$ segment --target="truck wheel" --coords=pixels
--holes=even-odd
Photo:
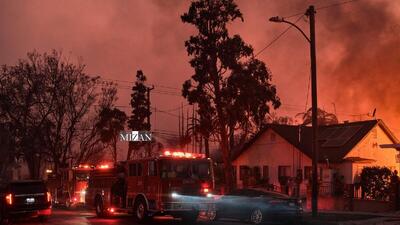
[[[104,207],[102,201],[99,199],[97,199],[95,204],[95,208],[97,217],[104,217],[105,213],[104,215]]]
[[[182,215],[182,221],[189,224],[195,224],[199,215],[199,212],[197,211],[191,211],[193,212],[188,212]]]
[[[139,199],[135,202],[134,207],[134,209],[133,210],[135,218],[138,223],[144,223],[148,221],[149,217],[148,218],[147,206],[144,200],[143,199]]]

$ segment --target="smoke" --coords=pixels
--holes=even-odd
[[[64,0],[0,1],[0,26],[3,30],[0,34],[0,64],[13,64],[30,50],[49,51],[53,48],[62,50],[67,54],[71,51],[71,57],[82,57],[89,73],[97,74],[109,79],[126,80],[133,80],[137,70],[142,69],[147,76],[150,83],[180,88],[183,82],[193,74],[193,70],[189,65],[184,43],[195,30],[191,25],[181,23],[180,15],[189,9],[190,1],[182,0],[143,0],[127,1]],[[377,117],[383,119],[392,128],[400,129],[399,117],[400,107],[400,85],[397,73],[400,68],[400,1],[380,0],[359,0],[347,4],[318,10],[316,16],[319,100],[319,105],[329,111],[333,112],[332,103],[334,101],[340,120],[353,119],[350,115],[370,112],[377,107]],[[273,82],[283,103],[281,114],[294,115],[305,110],[310,70],[308,45],[295,29],[291,29],[273,45],[260,54],[259,58],[264,61],[273,73]],[[309,5],[313,4],[317,7],[342,2],[338,0],[257,0],[251,1],[237,0],[238,5],[244,16],[245,22],[235,22],[230,25],[230,34],[240,34],[246,42],[252,45],[256,52],[260,50],[279,33],[286,28],[286,24],[276,24],[268,22],[269,17],[278,15],[286,16],[305,11]],[[161,110],[174,109],[186,100],[179,96],[162,94],[154,92],[152,96],[152,105]],[[153,128],[172,130],[178,130],[178,118],[164,113],[158,112],[153,114]],[[130,90],[122,88],[118,91],[119,99],[118,105],[129,106]],[[308,21],[300,20],[297,24],[308,34]],[[176,89],[169,89],[170,92],[181,92]],[[298,17],[293,17],[289,20],[294,21]],[[130,86],[126,82],[122,86]],[[123,108],[129,114],[129,109]],[[297,105],[289,107],[284,105]]]
[[[381,1],[371,0],[355,2],[353,6],[333,7],[318,14],[320,22],[319,26],[324,34],[318,40],[323,53],[318,59],[321,66],[319,73],[322,77],[321,93],[332,97],[337,107],[343,110],[363,112],[371,112],[377,107],[377,118],[383,118],[390,127],[399,128],[400,98],[400,79],[399,75],[400,67],[400,39],[399,18],[393,9],[397,7],[395,1]],[[329,60],[330,53],[335,56],[333,60]]]

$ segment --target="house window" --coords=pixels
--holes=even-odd
[[[253,169],[253,175],[255,179],[259,180],[261,177],[261,170],[259,166],[255,166]]]
[[[240,166],[239,171],[240,169],[239,173],[240,173],[239,177],[240,175],[240,180],[244,180],[246,178],[250,175],[250,170],[248,166]]]
[[[312,173],[312,167],[310,166],[305,166],[304,169],[304,179],[307,180],[311,179]]]
[[[291,166],[279,166],[278,169],[278,177],[286,177],[290,176],[290,174]]]
[[[263,174],[263,179],[268,179],[269,177],[269,166],[265,165],[263,167],[263,172],[262,176]]]

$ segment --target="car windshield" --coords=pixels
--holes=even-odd
[[[16,194],[25,194],[38,193],[42,193],[46,192],[46,187],[44,183],[40,182],[23,182],[19,183],[11,183],[9,186],[11,191]]]
[[[161,169],[161,174],[162,178],[185,178],[204,179],[210,176],[210,164],[208,161],[182,160],[167,160],[163,162]]]

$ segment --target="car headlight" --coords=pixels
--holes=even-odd
[[[211,198],[213,197],[213,194],[209,193],[207,193],[206,197]]]
[[[179,196],[179,194],[175,192],[172,192],[171,195],[172,198],[178,198]]]

